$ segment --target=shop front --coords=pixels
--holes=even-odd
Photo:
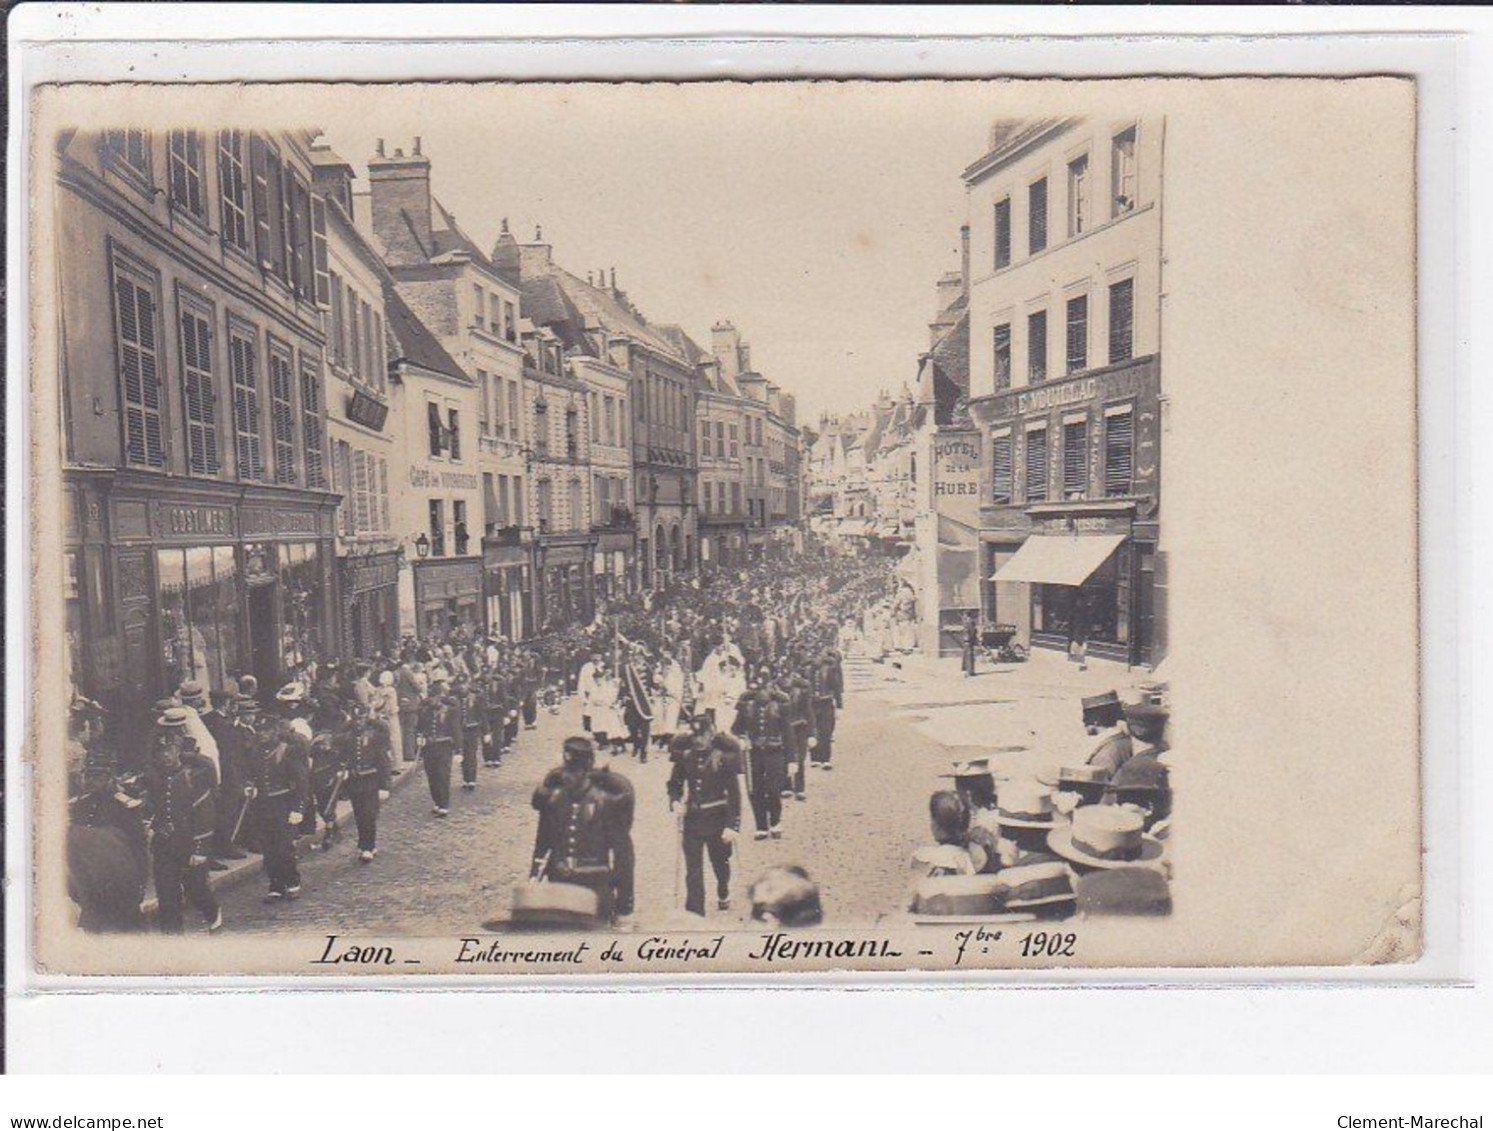
[[[461,626],[475,634],[484,628],[484,578],[483,559],[479,556],[418,561],[412,563],[417,637],[427,643],[443,642]]]
[[[631,531],[604,531],[597,536],[592,568],[594,593],[597,599],[613,600],[631,593],[631,562],[633,554],[633,535]]]
[[[483,541],[483,561],[487,630],[511,641],[523,640],[533,635],[532,569],[529,546],[521,543],[516,534],[512,538],[505,535],[491,536]]]
[[[77,689],[120,713],[127,727],[145,718],[152,702],[191,679],[218,694],[236,690],[239,675],[254,674],[262,689],[272,692],[293,672],[336,651],[336,579],[333,572],[332,533],[336,497],[318,492],[249,488],[125,472],[69,473],[66,486],[69,509],[64,578],[66,640]]]
[[[399,641],[398,586],[401,556],[398,550],[368,554],[344,556],[339,561],[341,575],[343,642],[344,655],[354,658],[365,658],[379,652],[392,653]]]
[[[596,539],[586,534],[559,534],[542,536],[536,550],[537,573],[541,612],[538,629],[542,635],[589,622],[594,615],[594,562]]]

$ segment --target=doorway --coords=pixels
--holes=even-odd
[[[249,586],[249,617],[250,671],[258,682],[262,698],[273,693],[278,689],[281,674],[276,612],[276,584],[270,583]]]

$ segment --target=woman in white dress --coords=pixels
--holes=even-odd
[[[390,761],[397,763],[402,749],[402,728],[399,716],[398,697],[395,686],[395,677],[393,671],[383,671],[378,678],[378,683],[370,704],[370,714],[373,719],[383,719],[389,728],[390,738]],[[390,768],[398,768],[396,764]]]
[[[604,661],[598,661],[590,707],[593,732],[593,737],[599,745],[603,747],[624,742],[627,736],[627,728],[618,705],[620,693],[620,684],[609,663]]]
[[[658,712],[653,733],[655,739],[664,743],[677,732],[685,689],[685,675],[683,667],[673,655],[666,655],[658,679],[660,690]]]

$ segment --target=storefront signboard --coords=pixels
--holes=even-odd
[[[980,518],[980,477],[982,453],[982,442],[979,432],[971,431],[939,432],[933,439],[933,500],[936,511],[940,514],[971,526],[978,526]]]

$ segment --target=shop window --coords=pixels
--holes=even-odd
[[[1113,216],[1117,217],[1134,210],[1136,201],[1136,130],[1133,126],[1117,134],[1112,141],[1112,163],[1111,177]]]
[[[992,334],[994,387],[998,390],[1011,387],[1011,332],[1009,323],[1002,323],[994,327]]]
[[[1028,362],[1028,384],[1038,384],[1045,380],[1047,375],[1047,314],[1045,310],[1028,314],[1028,340],[1027,344]]]
[[[1025,438],[1025,465],[1026,502],[1030,503],[1046,501],[1048,494],[1048,467],[1047,428],[1041,427],[1027,431]]]
[[[997,202],[994,207],[993,225],[994,229],[994,267],[998,270],[1008,266],[1011,261],[1011,199],[1007,197]]]
[[[276,483],[294,483],[296,479],[295,436],[295,411],[290,359],[289,352],[272,344],[269,356],[271,403],[271,416],[275,477]]]
[[[223,691],[228,681],[241,669],[239,621],[238,571],[233,546],[159,550],[156,555],[160,602],[160,641],[162,665],[168,686],[173,689],[188,680],[195,680],[216,693]]]
[[[280,575],[284,612],[281,633],[281,666],[288,671],[297,670],[322,657],[321,617],[324,606],[319,547],[313,543],[293,543],[280,546]]]
[[[215,383],[212,367],[211,315],[194,307],[183,305],[180,309],[180,331],[186,428],[188,470],[191,475],[215,476],[219,470]]]
[[[301,405],[303,421],[302,429],[307,488],[325,488],[323,420],[320,399],[320,375],[318,367],[306,361],[303,365],[301,376]]]
[[[1090,227],[1089,206],[1089,163],[1087,154],[1076,158],[1068,164],[1068,203],[1069,237],[1077,237]]]
[[[121,399],[124,408],[126,456],[129,464],[161,468],[166,462],[161,375],[159,358],[157,314],[159,304],[156,280],[115,262],[116,343]]]
[[[992,461],[992,503],[997,505],[1008,504],[1012,501],[1014,472],[1011,433],[1008,431],[1001,435],[994,436],[991,441]]]
[[[1107,497],[1122,497],[1131,495],[1133,488],[1134,450],[1134,432],[1133,411],[1126,407],[1123,411],[1107,413],[1105,420],[1105,492]]]
[[[169,172],[169,200],[174,209],[185,212],[200,220],[205,220],[206,212],[203,188],[203,154],[202,135],[195,130],[173,130],[168,136]]]
[[[247,254],[250,249],[247,188],[245,169],[244,139],[241,131],[234,130],[220,132],[218,161],[220,198],[220,220],[221,238],[225,244]]]
[[[232,387],[237,471],[240,479],[258,481],[264,479],[264,471],[258,393],[256,348],[253,339],[230,330],[229,352]]]
[[[1130,360],[1133,355],[1133,279],[1126,279],[1109,286],[1109,360],[1111,364]]]
[[[1029,254],[1035,254],[1046,249],[1047,243],[1047,225],[1048,183],[1045,177],[1031,184],[1028,189],[1028,222]]]
[[[1070,374],[1087,368],[1088,305],[1086,296],[1081,296],[1068,299],[1066,306],[1066,371]]]
[[[1088,480],[1087,420],[1065,422],[1063,426],[1063,488],[1065,499],[1083,498],[1087,492]]]

